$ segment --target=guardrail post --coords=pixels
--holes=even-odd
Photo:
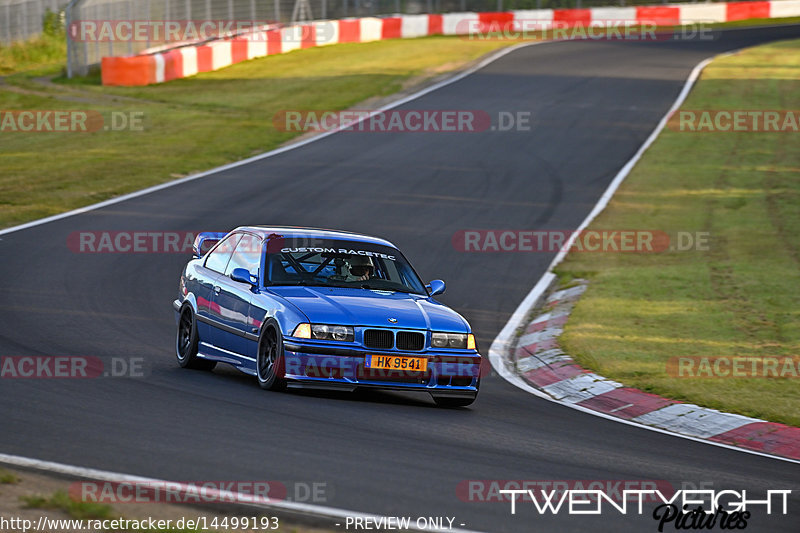
[[[114,52],[113,48],[114,38],[110,36],[108,43],[108,50],[109,56],[113,57],[114,56]],[[107,10],[107,18],[109,22],[112,20],[112,4],[110,3],[106,5],[108,6]]]
[[[133,10],[131,2],[127,2],[128,12],[128,20],[132,22],[133,22]],[[132,35],[130,40],[129,38],[128,45],[128,54],[131,55],[133,54],[133,42],[134,40]]]

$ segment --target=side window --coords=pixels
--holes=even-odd
[[[208,256],[205,262],[205,267],[219,273],[223,273],[231,257],[233,251],[237,243],[242,236],[241,234],[233,234],[222,241]]]
[[[261,254],[261,240],[256,236],[245,234],[239,242],[224,272],[226,276],[230,275],[235,268],[244,268],[252,274],[257,276],[259,271]]]

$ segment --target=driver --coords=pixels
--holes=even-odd
[[[374,271],[374,266],[370,257],[355,255],[348,260],[349,266],[349,271],[352,276],[356,278],[357,281],[362,281],[370,279]]]

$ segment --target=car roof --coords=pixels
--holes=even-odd
[[[391,247],[396,248],[394,244],[384,239],[363,234],[339,230],[308,227],[276,226],[241,226],[232,231],[246,231],[260,236],[263,238],[276,238],[313,237],[335,239],[378,244]]]

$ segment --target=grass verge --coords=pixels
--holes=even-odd
[[[7,470],[0,468],[0,484],[14,484],[18,483],[19,479],[15,474]]]
[[[671,251],[660,253],[570,253],[557,272],[562,277],[586,277],[592,282],[573,312],[561,339],[562,347],[582,365],[629,386],[713,408],[800,426],[800,389],[797,378],[674,378],[666,372],[666,361],[673,356],[797,356],[800,352],[800,155],[797,133],[725,132],[685,132],[665,129],[590,228],[661,230],[673,235],[677,232],[709,232],[709,250]],[[796,110],[800,95],[800,40],[756,47],[710,63],[682,108],[686,110]]]
[[[0,77],[32,68],[39,68],[43,66],[63,67],[66,59],[66,34],[60,16],[48,9],[43,20],[43,33],[37,37],[21,42],[16,42],[9,45],[0,45]]]
[[[432,77],[457,69],[487,53],[517,41],[471,40],[455,37],[434,37],[321,47],[249,61],[215,72],[147,88],[111,88],[99,86],[99,75],[69,80],[61,78],[65,56],[63,29],[51,20],[52,30],[35,40],[0,49],[0,110],[68,110],[100,112],[111,129],[87,133],[1,133],[0,152],[4,167],[0,175],[0,229],[66,211],[265,152],[297,136],[293,133],[279,131],[271,124],[276,113],[288,109],[346,109],[371,98],[384,97]],[[118,125],[142,117],[141,128],[114,130],[113,117]],[[793,19],[765,21],[771,23],[790,23]],[[720,24],[715,27],[741,24]]]
[[[20,498],[26,508],[33,509],[42,509],[57,510],[65,512],[69,517],[79,519],[104,519],[112,517],[112,510],[110,506],[96,503],[76,501],[70,498],[66,491],[60,489],[49,496],[35,495],[27,495]]]
[[[255,533],[260,525],[279,523],[278,531],[296,533],[330,533],[331,529],[305,526],[283,518],[277,519],[270,513],[265,514],[252,510],[233,508],[226,504],[186,505],[161,501],[150,501],[146,497],[130,499],[107,504],[75,500],[69,495],[74,493],[74,481],[43,472],[19,471],[12,467],[6,468],[0,467],[0,471],[15,476],[14,484],[0,485],[0,516],[11,517],[27,522],[27,531],[32,531],[40,521],[42,526],[65,533],[78,533],[89,530],[99,531],[126,530],[147,533],[187,533],[195,531],[192,526],[207,525],[210,532],[223,531],[231,524],[237,524],[236,530],[242,533]],[[112,498],[115,492],[111,490],[103,495]],[[19,522],[17,530],[24,529]],[[247,523],[245,517],[253,522]]]
[[[273,118],[280,110],[307,109],[344,110],[371,98],[386,97],[420,81],[457,69],[491,51],[514,43],[469,41],[451,37],[431,37],[410,40],[394,40],[360,44],[346,44],[302,50],[241,63],[222,70],[164,84],[141,88],[109,88],[82,79],[63,84],[49,82],[59,69],[45,68],[7,76],[5,90],[0,85],[0,110],[90,110],[102,113],[108,126],[113,112],[129,117],[132,112],[143,118],[141,131],[101,131],[83,133],[51,132],[3,132],[0,150],[4,170],[0,174],[0,228],[69,210],[268,151],[295,137],[296,133],[279,131],[273,124]]]

